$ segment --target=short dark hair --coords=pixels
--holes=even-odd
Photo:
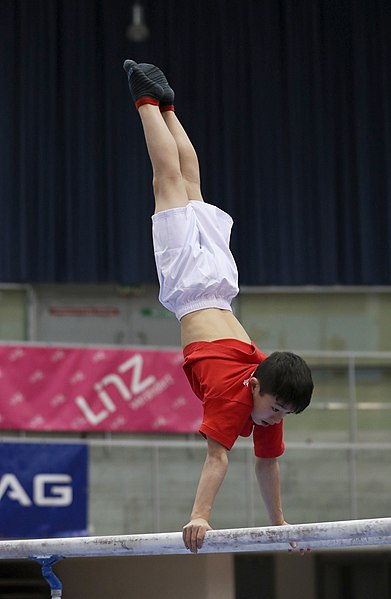
[[[258,380],[260,384],[261,393],[267,393],[275,396],[281,405],[291,408],[296,413],[302,412],[310,403],[314,385],[310,369],[304,360],[299,356],[293,353],[287,352],[274,352],[261,363],[257,368],[254,375]]]

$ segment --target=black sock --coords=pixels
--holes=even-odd
[[[159,105],[164,93],[162,86],[148,77],[146,73],[134,61],[126,60],[123,66],[128,75],[129,88],[137,109],[142,105],[147,104]]]
[[[140,63],[138,66],[148,77],[152,81],[158,84],[162,87],[163,91],[163,95],[160,100],[160,110],[163,112],[169,110],[174,111],[174,101],[175,95],[174,91],[169,84],[163,72],[159,68],[154,65],[145,63]]]

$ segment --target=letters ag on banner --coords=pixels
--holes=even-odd
[[[87,491],[88,447],[82,444],[6,443],[2,443],[0,455],[0,538],[21,538],[87,535]]]

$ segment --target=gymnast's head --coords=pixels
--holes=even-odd
[[[298,355],[288,352],[274,352],[258,366],[250,382],[254,401],[253,420],[258,424],[265,426],[277,423],[289,413],[302,413],[310,403],[314,386],[310,369],[306,362]]]

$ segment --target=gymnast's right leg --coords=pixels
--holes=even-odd
[[[200,175],[198,159],[196,152],[182,125],[173,110],[169,110],[162,113],[167,126],[175,140],[178,148],[182,178],[185,184],[187,195],[189,200],[198,200],[203,201],[200,183]]]

